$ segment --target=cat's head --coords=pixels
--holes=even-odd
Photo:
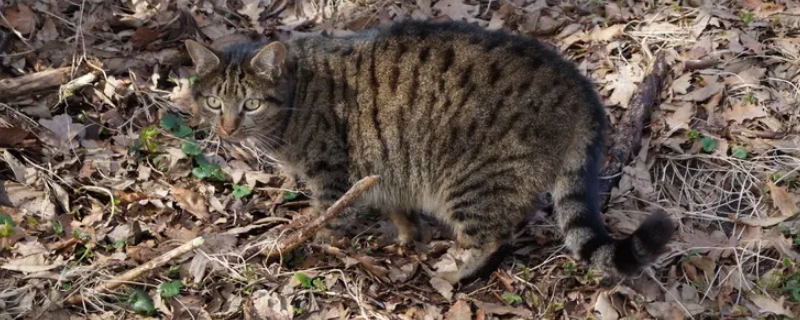
[[[280,42],[272,42],[268,44],[241,44],[219,51],[206,47],[192,40],[186,40],[185,44],[194,66],[197,77],[192,87],[192,96],[194,100],[194,112],[223,139],[234,142],[261,135],[268,135],[283,122],[282,117],[285,113],[288,89],[285,67],[286,47]]]

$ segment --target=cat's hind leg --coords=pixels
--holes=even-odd
[[[397,243],[402,246],[411,246],[415,240],[420,240],[421,236],[421,227],[419,217],[415,211],[395,210],[390,210],[387,214],[397,229]]]

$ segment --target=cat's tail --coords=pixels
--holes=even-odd
[[[594,143],[586,152],[583,159],[578,158],[564,164],[553,192],[554,212],[564,236],[567,247],[580,259],[605,272],[623,276],[635,276],[656,260],[672,237],[675,228],[671,220],[666,214],[660,213],[651,214],[632,235],[624,239],[614,239],[608,233],[601,218],[599,192],[599,178],[600,152],[599,143]]]

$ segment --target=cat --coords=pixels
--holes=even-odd
[[[189,39],[185,43],[197,77],[191,89],[195,108],[221,138],[234,144],[247,140],[258,143],[262,150],[288,170],[304,179],[313,194],[313,208],[324,211],[356,181],[369,175],[379,175],[381,180],[362,197],[360,202],[378,208],[391,219],[398,231],[397,243],[411,245],[419,236],[417,211],[428,213],[452,229],[458,246],[472,250],[472,257],[456,271],[441,276],[453,284],[473,279],[498,266],[495,254],[512,245],[515,227],[521,224],[538,195],[551,190],[557,225],[564,234],[566,246],[578,259],[612,275],[630,276],[641,272],[663,252],[675,229],[666,214],[652,213],[628,239],[611,238],[601,219],[598,184],[607,124],[603,106],[591,82],[577,71],[575,66],[534,38],[484,29],[467,23],[408,20],[344,37],[313,36],[273,42],[240,44],[216,51]]]

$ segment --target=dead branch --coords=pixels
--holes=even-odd
[[[640,147],[643,125],[650,120],[653,106],[657,103],[668,67],[664,54],[660,53],[651,67],[650,72],[639,85],[636,92],[632,98],[628,110],[611,136],[612,144],[607,153],[607,160],[606,165],[601,174],[600,191],[603,197],[601,206],[605,206],[608,201],[611,190],[618,183],[622,169],[638,151]]]
[[[27,94],[54,89],[70,81],[70,77],[71,67],[63,67],[65,68],[52,69],[25,75],[13,78],[5,79],[0,80],[0,100],[2,100]]]
[[[115,289],[123,284],[134,280],[145,273],[160,267],[172,260],[203,245],[204,241],[204,237],[197,237],[182,245],[173,249],[150,261],[126,272],[110,280],[103,282],[91,289],[91,294],[99,294],[111,291]],[[75,295],[70,297],[64,302],[69,305],[78,304],[83,300],[83,295],[79,292]]]
[[[369,176],[358,181],[341,197],[323,213],[304,225],[297,227],[292,224],[287,225],[289,229],[295,229],[286,237],[281,237],[276,241],[276,245],[261,251],[261,254],[270,257],[277,257],[289,252],[301,244],[309,240],[328,222],[335,218],[378,181],[379,176]],[[285,230],[288,228],[279,228]]]

